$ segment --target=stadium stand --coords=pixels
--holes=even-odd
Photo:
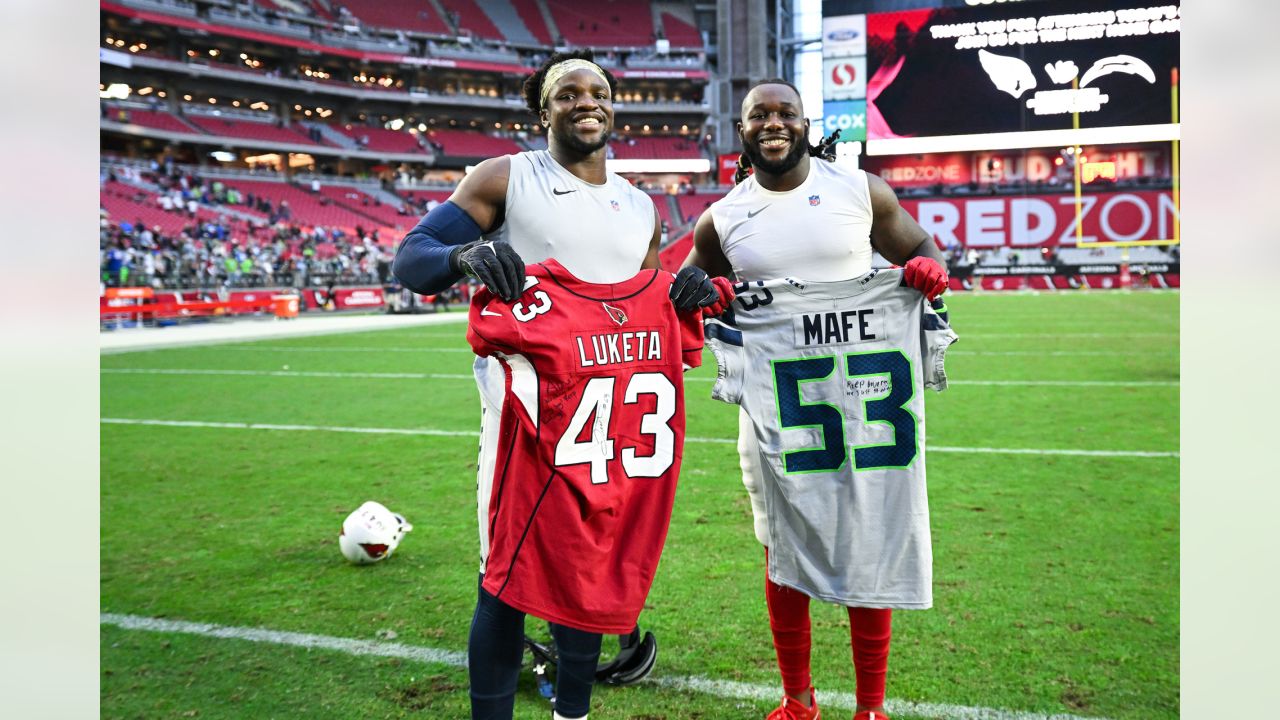
[[[663,27],[665,35],[672,48],[702,49],[704,46],[701,34],[696,27],[669,13],[663,11],[660,15],[660,21]]]
[[[654,28],[651,6],[648,0],[546,0],[546,5],[551,12],[563,38],[571,45],[586,47],[633,47],[652,46],[656,38]]]
[[[613,142],[610,146],[614,158],[625,159],[695,159],[703,157],[694,142],[684,137],[672,136],[633,136]]]
[[[273,10],[280,14],[304,16],[312,16],[329,21],[335,20],[334,16],[322,3],[315,0],[256,0],[256,4],[266,9]]]
[[[443,19],[428,3],[421,0],[343,0],[343,5],[357,18],[366,24],[376,27],[392,28],[435,35],[453,35],[452,31]]]
[[[321,145],[330,145],[326,142],[317,143],[303,132],[297,130],[291,125],[278,125],[266,122],[193,115],[186,115],[187,122],[212,135],[236,138],[243,138],[282,143]]]
[[[458,157],[493,157],[522,151],[515,141],[503,138],[496,138],[483,133],[457,130],[440,129],[428,131],[429,140],[440,147],[443,154]]]
[[[545,21],[537,0],[511,0],[511,4],[526,28],[536,41],[545,46],[549,47],[554,45],[552,35]]]
[[[166,211],[158,203],[158,194],[136,186],[117,181],[109,181],[103,185],[100,191],[100,206],[107,211],[114,222],[137,224],[150,228],[158,228],[162,232],[177,235],[195,222],[219,221],[242,230],[246,223],[208,206],[200,206],[193,218],[184,208]]]
[[[464,31],[476,37],[494,40],[506,40],[505,36],[501,33],[483,9],[473,0],[440,0],[441,6],[448,12],[456,14],[458,27],[461,35]]]
[[[155,129],[173,132],[199,134],[201,131],[173,115],[165,112],[132,108],[117,107],[107,109],[103,119],[111,121],[138,125]]]
[[[727,193],[696,193],[694,194],[684,194],[675,196],[679,211],[685,223],[694,222],[710,204],[722,198]]]
[[[426,153],[419,143],[419,137],[410,133],[382,128],[357,125],[345,125],[333,124],[332,128],[356,141],[359,146],[375,151],[395,153]]]
[[[401,215],[397,208],[384,203],[355,186],[322,184],[321,194],[331,199],[335,204],[352,210],[368,217],[387,227],[407,231],[419,219],[415,216]]]
[[[322,193],[318,196],[293,184],[260,180],[227,180],[228,185],[240,191],[269,199],[275,207],[280,208],[283,201],[288,205],[291,222],[307,225],[329,227],[339,227],[351,233],[356,226],[369,226],[381,222],[370,215],[334,203],[332,199]]]

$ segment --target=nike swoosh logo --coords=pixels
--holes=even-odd
[[[501,313],[491,312],[487,308],[483,308],[480,314],[481,316],[485,316],[502,317]]]
[[[769,207],[769,205],[760,208],[754,211],[748,211],[747,216],[748,218],[752,218],[761,212]]]
[[[577,192],[577,190],[561,190],[557,188],[553,188],[553,193],[556,195],[561,195],[568,194],[573,192]]]

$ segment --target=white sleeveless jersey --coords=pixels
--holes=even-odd
[[[946,389],[945,351],[957,338],[942,315],[915,290],[901,285],[901,270],[886,270],[831,284],[786,279],[740,284],[731,312],[707,323],[707,343],[717,358],[718,374],[712,397],[741,406],[750,420],[745,431],[755,437],[757,486],[752,509],[763,522],[763,541],[769,548],[768,574],[773,581],[817,598],[849,606],[919,609],[931,607],[932,558],[926,485],[924,388]]]
[[[504,223],[485,238],[489,240],[503,240],[509,243],[527,265],[553,258],[579,280],[599,284],[619,283],[637,275],[647,254],[656,222],[653,200],[615,173],[608,173],[605,185],[587,183],[566,170],[545,150],[510,154],[510,172],[506,194]],[[473,367],[481,398],[482,426],[477,467],[478,524],[480,541],[480,571],[484,573],[488,555],[488,510],[498,450],[497,446],[505,392],[505,374],[500,364],[489,357],[476,357]]]
[[[872,213],[868,182],[864,171],[811,157],[809,175],[796,189],[776,193],[760,186],[753,174],[709,208],[725,256],[739,280],[763,280],[792,276],[817,281],[838,281],[860,276],[870,270],[873,252],[870,241]]]
[[[614,173],[607,173],[605,185],[588,184],[565,169],[544,149],[510,155],[510,173],[506,193],[504,221],[498,229],[486,236],[487,240],[508,242],[527,265],[553,257],[574,276],[591,283],[615,283],[634,277],[647,255],[655,226],[655,205],[648,195]]]

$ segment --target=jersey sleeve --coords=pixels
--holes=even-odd
[[[476,355],[484,357],[499,353],[508,354],[517,352],[521,344],[517,325],[511,311],[511,306],[486,289],[481,287],[474,295],[469,310],[467,340]]]
[[[686,371],[700,366],[702,362],[702,353],[705,343],[703,321],[701,311],[696,311],[688,313],[676,313],[680,328],[681,347],[683,366]]]
[[[741,404],[745,371],[745,357],[741,330],[732,324],[732,313],[727,313],[717,318],[708,318],[705,322],[705,332],[706,344],[711,350],[717,362],[717,377],[712,389],[712,398],[731,404]]]
[[[940,297],[931,302],[924,301],[921,322],[921,350],[925,387],[941,392],[947,388],[947,377],[945,371],[945,354],[950,345],[958,340],[958,336],[950,327],[948,321],[949,315],[944,302]]]

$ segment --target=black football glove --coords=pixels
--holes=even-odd
[[[716,287],[705,271],[695,266],[691,265],[681,269],[676,276],[670,290],[670,299],[679,312],[689,312],[695,309],[712,305],[720,300],[720,295]]]
[[[488,289],[504,301],[511,302],[518,298],[522,291],[525,279],[525,269],[524,262],[508,242],[500,241],[479,241],[462,246],[452,254],[451,261],[456,271],[478,279]]]

